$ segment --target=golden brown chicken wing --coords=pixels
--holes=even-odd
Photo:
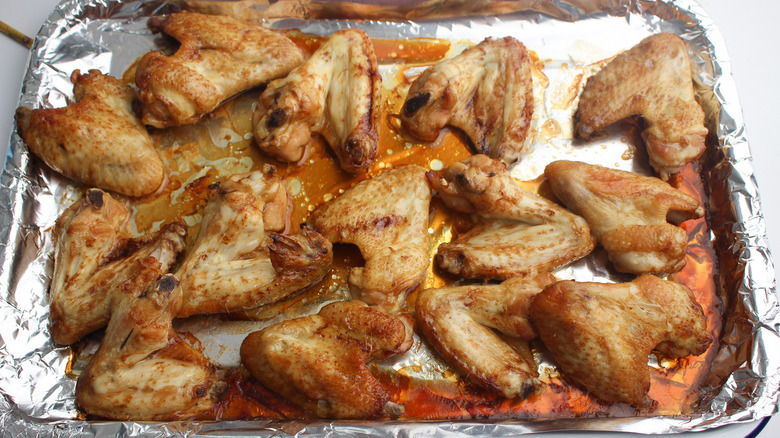
[[[650,370],[647,364],[648,356],[653,350],[680,357],[704,353],[712,340],[703,311],[687,287],[646,274],[629,283],[616,284],[582,283],[562,281],[547,287],[531,303],[530,314],[543,342],[552,353],[565,377],[579,384],[604,401],[611,403],[625,403],[638,407],[649,407]]]
[[[533,109],[532,71],[530,58],[525,46],[510,36],[502,39],[487,39],[476,46],[465,50],[459,55],[441,62],[425,71],[412,83],[400,115],[403,128],[416,137],[429,141],[435,140],[441,129],[448,125],[461,129],[472,141],[476,153],[484,154],[510,165],[518,160],[528,137]]]
[[[436,257],[436,264],[445,271],[467,278],[505,279],[533,272],[545,272],[564,265],[590,253],[595,246],[595,242],[584,219],[537,195],[522,190],[513,179],[503,164],[484,155],[475,155],[450,166],[440,175],[429,171],[428,178],[447,206],[458,211],[475,215],[479,220],[472,229],[449,242],[440,245]]]
[[[330,269],[332,258],[331,243],[311,229],[303,229],[300,234],[291,236],[275,233],[266,234],[267,228],[284,226],[287,213],[288,196],[282,180],[273,166],[266,165],[263,172],[235,175],[224,181],[212,186],[210,199],[204,211],[199,233],[193,246],[188,251],[176,275],[181,281],[184,297],[178,316],[197,314],[235,312],[271,303],[320,280]]]
[[[549,163],[544,172],[555,194],[570,208],[585,218],[599,241],[608,253],[617,270],[636,274],[677,272],[684,266],[689,234],[683,229],[669,223],[678,224],[686,220],[703,216],[704,210],[697,200],[656,178],[579,162],[567,161]]]
[[[176,223],[164,227],[159,233],[137,240],[130,240],[128,231],[125,227],[129,218],[129,212],[125,205],[99,189],[90,189],[84,198],[66,210],[58,220],[54,231],[55,247],[54,273],[50,287],[51,305],[50,315],[52,336],[57,343],[67,345],[76,341],[85,335],[106,325],[109,321],[116,290],[120,284],[137,276],[142,272],[154,272],[158,277],[167,272],[184,246],[185,228]]]
[[[225,100],[240,92],[285,75],[304,60],[301,50],[290,40],[280,33],[230,17],[186,12],[177,12],[161,20],[151,19],[149,26],[176,39],[181,44],[175,54],[167,56],[158,51],[149,52],[137,62],[135,73],[135,82],[138,88],[138,96],[143,105],[143,123],[159,128],[196,123],[203,115],[212,111]]]
[[[133,90],[112,77],[93,70],[83,76],[78,69],[70,76],[74,86],[74,103],[63,108],[31,110],[22,106],[16,110],[16,120],[20,135],[33,153],[40,158],[51,168],[67,177],[87,185],[117,192],[124,195],[137,197],[154,193],[165,181],[165,168],[145,128],[132,111]]]
[[[350,419],[369,419],[380,416],[383,408],[390,400],[390,395],[365,363],[372,359],[380,359],[406,352],[412,345],[413,335],[411,319],[407,315],[393,316],[378,308],[359,301],[333,303],[324,307],[318,314],[289,320],[250,334],[241,345],[241,361],[253,376],[270,389],[309,412],[323,418]]]
[[[646,38],[633,48],[618,55],[600,71],[589,79],[581,96],[575,117],[577,134],[585,139],[604,127],[632,115],[642,115],[646,127],[642,134],[651,164],[663,180],[684,166],[695,161],[705,151],[705,139],[708,132],[704,125],[704,112],[695,99],[690,61],[686,44],[682,39],[673,34],[661,33]]]
[[[372,42],[363,31],[356,29],[343,29],[331,35],[305,63],[295,69],[287,77],[271,82],[261,96],[253,117],[254,134],[260,149],[284,161],[297,162],[303,158],[313,133],[321,134],[336,154],[343,169],[352,173],[366,172],[374,162],[377,148],[377,132],[381,106],[380,98],[381,80]]]
[[[425,170],[418,166],[410,165],[389,170],[376,177],[361,182],[338,197],[316,209],[309,218],[313,226],[332,242],[350,243],[357,245],[365,261],[365,266],[351,269],[349,280],[352,290],[362,300],[370,304],[377,304],[391,311],[401,307],[406,293],[421,281],[429,265],[429,245],[428,222],[431,193],[425,178]]]
[[[112,307],[111,318],[101,345],[79,378],[76,387],[76,400],[79,406],[90,415],[120,420],[149,421],[168,421],[188,418],[212,408],[227,385],[215,377],[215,369],[203,355],[181,340],[170,325],[182,298],[176,278],[171,273],[159,278],[157,270],[145,271],[123,283],[114,285],[118,289],[117,299]]]
[[[510,278],[499,285],[458,286],[424,290],[419,296],[415,308],[418,321],[426,337],[440,354],[466,377],[486,388],[509,398],[515,397],[526,398],[539,386],[537,367],[527,341],[537,337],[536,331],[530,322],[528,311],[532,297],[540,292],[547,285],[556,281],[550,273]],[[513,339],[511,344],[507,342],[506,337]],[[506,336],[500,338],[496,331]]]

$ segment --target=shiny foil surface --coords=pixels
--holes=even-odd
[[[546,164],[557,159],[579,160],[650,175],[636,122],[621,122],[587,143],[573,138],[572,119],[584,82],[616,54],[651,34],[668,31],[684,38],[691,52],[697,96],[707,116],[708,148],[699,163],[682,171],[673,184],[700,199],[707,209],[706,219],[684,224],[691,237],[687,268],[671,278],[692,288],[708,315],[708,325],[720,338],[706,355],[674,364],[655,363],[651,397],[666,400],[661,409],[637,416],[632,411],[597,403],[568,404],[562,413],[508,402],[494,403],[485,419],[479,404],[459,395],[450,370],[415,334],[415,346],[406,355],[374,363],[374,369],[383,376],[404,376],[390,379],[396,392],[408,398],[407,417],[399,420],[353,422],[284,420],[214,421],[210,418],[170,423],[107,422],[88,419],[75,407],[75,378],[99,343],[99,336],[79,343],[76,351],[53,344],[48,327],[48,287],[53,268],[51,232],[60,213],[83,194],[83,188],[47,169],[27,149],[18,134],[13,133],[0,188],[0,201],[9,208],[0,212],[0,285],[4,297],[0,304],[0,429],[9,435],[77,436],[94,435],[151,436],[174,434],[244,435],[271,434],[374,436],[453,433],[500,436],[543,431],[588,430],[669,433],[704,430],[728,424],[755,420],[776,412],[780,371],[780,330],[774,271],[741,114],[723,39],[701,7],[691,0],[653,2],[608,0],[534,1],[438,1],[381,0],[376,2],[282,1],[243,0],[239,2],[63,0],[36,37],[19,104],[33,108],[65,106],[72,95],[71,71],[95,69],[121,78],[137,57],[166,43],[146,27],[147,18],[184,8],[232,15],[279,29],[296,29],[308,35],[307,45],[346,26],[364,29],[374,41],[387,93],[386,109],[398,111],[409,79],[442,56],[450,56],[487,37],[515,36],[535,55],[533,141],[512,173],[529,190],[545,191],[540,177]],[[257,95],[256,89],[232,100],[194,128],[157,134],[164,160],[183,189],[165,194],[164,201],[175,208],[161,214],[158,200],[138,202],[135,220],[137,234],[157,229],[171,216],[182,216],[194,238],[203,199],[185,189],[189,181],[213,181],[260,166],[263,159],[242,124]],[[238,349],[245,334],[289,317],[316,312],[325,303],[346,298],[346,269],[341,267],[307,295],[236,318],[204,317],[176,321],[176,329],[225,370],[238,366]],[[435,154],[424,151],[426,146],[395,138],[385,126],[386,143],[373,172],[410,162],[435,170],[465,157],[465,151],[451,131],[440,136]],[[332,179],[318,192],[304,167],[287,169],[286,180],[294,201],[293,222],[301,222],[309,210],[338,194],[349,182]],[[631,280],[609,268],[604,252],[597,253],[554,273],[561,279],[612,282]],[[415,401],[427,397],[414,382],[432,384],[440,401],[453,393],[450,411],[414,413]],[[542,352],[536,355],[548,383],[555,381],[554,363]],[[430,231],[439,241],[447,240],[449,230],[433,216]],[[674,393],[677,380],[699,387],[693,403],[685,392]],[[430,271],[423,286],[436,287],[440,279]],[[548,389],[547,400],[553,400],[556,392]]]

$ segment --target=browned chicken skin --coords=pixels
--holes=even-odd
[[[291,236],[277,233],[266,234],[266,230],[284,227],[287,214],[288,195],[281,179],[273,166],[267,165],[262,172],[235,175],[213,186],[210,199],[204,211],[200,231],[193,247],[189,249],[177,273],[184,292],[184,299],[178,316],[197,314],[236,312],[271,303],[320,280],[330,269],[332,258],[331,243],[312,229],[303,229],[300,234]]]
[[[391,396],[370,370],[366,362],[372,359],[380,359],[405,352],[411,347],[413,338],[411,319],[406,315],[390,315],[380,308],[357,301],[334,303],[323,307],[318,314],[285,321],[249,335],[241,345],[241,360],[253,377],[288,400],[321,418],[350,419],[367,419],[379,417]]]
[[[302,159],[314,133],[321,134],[337,156],[343,169],[352,173],[360,173],[369,170],[375,159],[377,147],[377,132],[381,107],[381,80],[372,42],[363,31],[356,29],[345,29],[333,33],[307,61],[284,78],[271,82],[260,97],[258,105],[253,115],[253,127],[256,140],[262,150],[285,161],[296,162]]]
[[[546,166],[545,173],[555,194],[570,208],[585,218],[599,241],[608,253],[617,270],[636,274],[677,272],[684,266],[689,234],[683,229],[669,223],[678,224],[686,220],[703,216],[704,210],[697,200],[656,178],[579,162],[567,161],[556,161]]]
[[[440,245],[436,257],[437,265],[446,271],[467,278],[504,279],[533,272],[542,272],[552,270],[589,254],[595,246],[595,242],[584,219],[537,195],[522,190],[510,175],[503,164],[484,155],[475,155],[448,167],[440,176],[430,171],[427,178],[449,208],[477,216],[479,221],[472,229],[449,242]]]
[[[589,79],[581,96],[575,117],[577,134],[585,139],[604,127],[632,115],[641,115],[646,123],[642,135],[645,141],[650,163],[664,180],[684,166],[696,160],[704,152],[707,130],[704,125],[704,112],[695,99],[690,61],[686,43],[674,34],[663,33],[648,37],[631,49],[618,55],[594,76]]]
[[[533,96],[531,62],[527,51],[523,44],[511,37],[500,39],[488,39],[452,58],[443,61],[428,69],[412,83],[400,115],[403,128],[416,137],[429,141],[434,141],[443,127],[449,125],[462,130],[471,140],[477,153],[485,154],[510,166],[519,159],[527,139],[533,110]]]
[[[135,197],[152,194],[162,185],[165,179],[165,168],[145,128],[136,117],[132,109],[134,94],[131,88],[112,77],[93,70],[83,75],[77,70],[70,76],[74,86],[74,103],[63,108],[30,110],[24,107],[17,108],[16,119],[20,135],[33,153],[40,158],[51,168],[67,177],[92,187],[96,187]]]
[[[117,299],[112,307],[111,318],[101,345],[79,378],[76,389],[76,399],[79,406],[90,415],[120,420],[149,421],[169,421],[189,418],[213,407],[226,385],[215,377],[215,369],[204,356],[182,341],[172,328],[171,321],[181,300],[181,295],[176,278],[169,273],[160,279],[156,270],[140,272],[137,276],[117,286]]]
[[[285,75],[304,60],[301,50],[290,40],[280,33],[230,17],[186,12],[177,12],[161,20],[150,20],[150,26],[174,38],[181,43],[175,55],[167,56],[158,51],[149,52],[138,61],[135,72],[135,82],[139,90],[139,98],[143,105],[143,123],[159,128],[196,123],[203,115],[212,111],[225,100],[240,92]]]
[[[171,224],[158,233],[135,241],[129,239],[129,233],[124,226],[129,217],[129,212],[124,204],[98,189],[90,189],[84,198],[66,210],[58,220],[54,231],[55,247],[55,268],[50,288],[51,304],[50,316],[52,336],[57,343],[69,345],[85,335],[106,325],[109,320],[118,285],[135,277],[142,272],[155,272],[157,276],[164,274],[175,261],[178,254],[184,247],[185,228],[179,224]]]
[[[377,304],[391,311],[401,307],[406,293],[421,281],[429,265],[429,245],[428,222],[431,193],[425,178],[425,170],[419,166],[409,165],[387,171],[376,177],[363,181],[331,201],[317,208],[310,217],[311,224],[330,241],[355,244],[359,248],[366,265],[350,270],[349,284],[360,299],[370,304]]]
[[[499,285],[458,286],[424,290],[419,296],[415,308],[418,321],[426,337],[440,354],[466,377],[484,387],[508,398],[515,397],[525,398],[541,385],[533,355],[527,342],[538,335],[530,322],[528,311],[532,297],[539,293],[546,285],[555,282],[555,278],[549,273],[510,278]],[[506,338],[512,338],[512,344],[508,343]],[[500,338],[496,331],[506,336]]]
[[[713,339],[706,327],[705,315],[689,289],[685,286],[649,275],[644,275],[629,283],[615,284],[585,283],[562,281],[549,286],[532,300],[530,311],[531,318],[547,348],[551,351],[565,377],[579,384],[604,401],[611,403],[625,403],[638,407],[648,407],[651,402],[647,395],[650,385],[650,370],[647,364],[648,356],[653,350],[680,357],[703,354]]]

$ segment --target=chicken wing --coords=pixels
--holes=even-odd
[[[697,200],[656,178],[579,162],[558,161],[550,164],[545,168],[545,173],[555,194],[570,208],[583,216],[591,227],[598,240],[608,253],[617,270],[636,274],[677,272],[684,266],[689,234],[683,229],[669,223],[678,224],[689,219],[703,217],[704,210]]]
[[[663,180],[684,166],[697,160],[705,149],[705,141],[708,130],[704,125],[704,112],[695,99],[690,60],[685,42],[674,34],[662,33],[646,38],[633,48],[618,55],[600,71],[588,80],[580,99],[575,118],[576,124],[575,128],[579,136],[586,138],[609,124],[633,115],[641,115],[645,123],[645,129],[642,134],[651,164]]]
[[[650,385],[650,371],[647,364],[648,356],[653,350],[680,357],[703,354],[713,339],[706,327],[705,315],[688,287],[645,274],[629,283],[616,284],[582,283],[562,281],[549,286],[533,299],[530,308],[531,318],[547,348],[551,351],[565,377],[579,384],[604,401],[611,403],[625,403],[638,407],[647,407],[651,402],[647,395]]]
[[[595,241],[584,219],[537,195],[522,190],[513,179],[503,164],[484,155],[475,155],[448,167],[440,176],[434,172],[427,173],[432,186],[448,207],[458,211],[475,215],[479,220],[473,228],[449,242],[440,245],[436,257],[436,263],[441,269],[466,278],[504,279],[533,272],[545,272],[564,265],[590,253],[595,246]]]
[[[157,270],[145,271],[116,287],[120,296],[113,306],[111,318],[101,345],[79,378],[76,387],[76,400],[79,406],[90,415],[120,420],[149,421],[168,421],[188,418],[211,409],[227,386],[215,376],[215,369],[205,357],[180,339],[170,324],[182,298],[176,278],[171,273],[159,278]]]
[[[309,412],[323,418],[348,419],[370,419],[380,416],[383,408],[390,400],[390,395],[365,363],[372,359],[380,359],[405,352],[412,346],[413,334],[411,319],[406,315],[390,315],[380,308],[357,301],[333,303],[323,307],[318,314],[289,320],[250,334],[242,344],[240,352],[242,362],[253,376],[270,389]]]
[[[204,211],[199,234],[176,274],[180,279],[184,297],[178,316],[187,316],[195,314],[234,312],[269,304],[318,281],[329,271],[332,261],[331,243],[315,231],[304,228],[300,234],[291,236],[275,233],[265,233],[269,226],[284,225],[284,220],[277,216],[287,216],[288,193],[274,166],[266,165],[263,172],[236,175],[211,187],[210,199]]]
[[[381,80],[372,42],[363,31],[356,29],[344,29],[332,34],[306,62],[291,72],[287,77],[271,82],[261,96],[253,117],[254,134],[260,149],[285,161],[296,162],[302,159],[313,133],[321,134],[336,154],[343,169],[352,173],[366,172],[374,162],[377,148],[377,131],[381,108],[380,103]]]
[[[16,110],[16,120],[20,135],[33,153],[44,161],[48,166],[67,177],[90,186],[114,191],[124,195],[137,197],[154,193],[164,182],[166,173],[164,165],[157,153],[149,135],[132,110],[133,90],[112,77],[93,70],[83,75],[77,70],[70,76],[74,87],[74,103],[63,108],[31,110],[23,106]]]
[[[445,124],[461,129],[470,139],[476,152],[502,161],[510,166],[518,160],[527,140],[533,109],[533,96],[531,62],[525,46],[510,36],[502,39],[488,39],[452,58],[441,62],[425,71],[412,83],[400,115],[402,126],[409,133],[424,140],[434,141]]]
[[[419,166],[409,165],[387,171],[376,177],[361,182],[338,197],[316,209],[309,218],[313,226],[332,242],[350,243],[357,245],[365,261],[365,266],[351,269],[349,281],[352,290],[362,300],[370,304],[377,304],[390,311],[400,308],[407,292],[421,281],[429,264],[429,245],[428,222],[431,193],[425,178],[425,170]]]
[[[425,290],[419,295],[415,308],[418,321],[426,337],[440,354],[465,376],[482,386],[509,398],[515,397],[526,398],[539,386],[537,367],[527,341],[536,337],[536,331],[530,322],[528,311],[532,297],[540,292],[547,285],[555,282],[555,277],[548,273],[511,278],[498,285],[462,286]],[[514,340],[512,345],[497,334],[495,330]]]
[[[160,128],[196,123],[201,117],[217,108],[223,101],[240,92],[285,75],[304,60],[301,50],[289,39],[280,33],[230,17],[186,12],[176,12],[162,20],[150,19],[150,27],[176,39],[181,44],[175,54],[167,56],[158,51],[149,52],[138,61],[135,72],[135,82],[138,88],[138,95],[143,107],[142,119],[145,124]]]
[[[117,286],[137,276],[142,272],[155,272],[158,277],[167,272],[184,246],[185,228],[177,223],[166,226],[159,233],[137,240],[131,240],[125,226],[129,217],[129,212],[125,205],[99,189],[90,189],[84,198],[66,210],[58,220],[54,232],[55,245],[54,272],[50,288],[51,304],[50,316],[52,337],[58,344],[70,345],[85,335],[106,325],[109,320]]]

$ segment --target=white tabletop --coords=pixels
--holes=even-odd
[[[780,160],[780,147],[773,146],[777,133],[774,129],[778,123],[774,106],[780,97],[780,83],[777,79],[780,63],[775,52],[780,29],[775,17],[780,16],[780,2],[749,0],[741,2],[726,0],[698,0],[712,18],[724,36],[732,62],[732,68],[743,112],[757,180],[760,189],[762,209],[766,218],[770,248],[780,251],[780,174],[774,167]],[[0,46],[4,67],[0,68],[0,122],[0,156],[4,156],[13,122],[13,114],[18,101],[22,79],[27,67],[28,50],[0,34]],[[29,36],[33,36],[60,0],[2,0],[0,4],[0,19]],[[717,436],[731,437],[746,436],[757,426],[757,422],[751,424],[731,426],[695,435],[705,438]],[[760,437],[780,437],[780,415],[775,415],[761,433]]]

